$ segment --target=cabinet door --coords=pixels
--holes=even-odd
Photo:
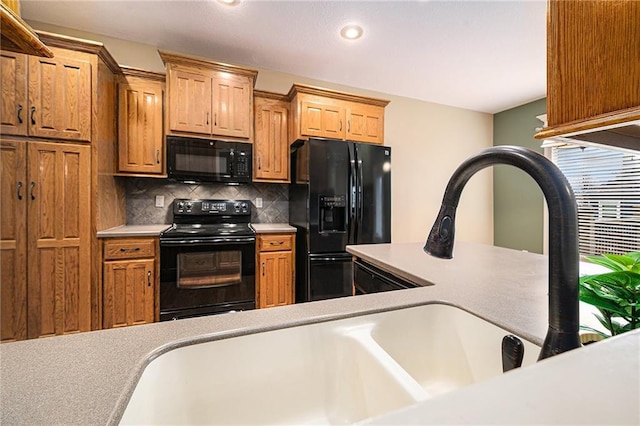
[[[53,58],[29,57],[29,85],[28,89],[29,109],[27,118],[29,125],[29,134],[33,136],[84,141],[91,141],[91,66],[89,62],[76,59],[70,59],[58,55]]]
[[[103,328],[112,328],[154,322],[155,263],[153,259],[140,260],[116,261],[104,262],[103,279],[104,304],[103,313]]]
[[[28,113],[27,102],[27,56],[22,54],[12,52],[0,51],[0,67],[2,94],[0,113],[0,119],[1,125],[0,132],[4,135],[27,135],[27,117]]]
[[[6,341],[27,339],[27,269],[26,258],[27,254],[26,237],[26,197],[25,192],[26,170],[26,142],[20,141],[0,140],[0,186],[2,197],[0,205],[0,269],[1,273],[0,278],[0,340]]]
[[[301,134],[305,136],[313,136],[337,139],[345,139],[345,128],[344,124],[345,110],[342,106],[336,105],[329,105],[312,102],[303,101],[302,104],[300,121],[301,129]]]
[[[260,270],[258,282],[258,308],[264,308],[292,304],[294,300],[293,290],[292,251],[285,251],[283,252],[268,252],[259,254],[259,264]]]
[[[252,85],[250,79],[236,76],[218,76],[213,79],[213,106],[214,116],[213,120],[212,134],[217,135],[249,139],[251,137],[252,111]]]
[[[162,163],[163,153],[163,134],[162,117],[163,95],[161,85],[135,83],[120,83],[119,88],[119,171],[123,172],[159,174],[163,171]]]
[[[273,102],[260,98],[255,98],[255,120],[254,163],[254,178],[258,180],[289,181],[289,158],[288,125],[287,121],[288,109],[284,102]]]
[[[27,213],[29,258],[28,279],[28,338],[83,331],[89,331],[91,327],[91,288],[90,223],[91,210],[90,201],[90,147],[71,144],[29,142],[28,151],[28,185],[25,192],[28,203]]]
[[[374,143],[382,144],[384,141],[384,108],[371,105],[352,105],[347,110],[347,128],[346,139],[350,140]]]
[[[212,127],[211,100],[211,76],[204,73],[189,72],[181,70],[170,69],[169,88],[169,114],[170,130],[181,132],[186,132],[210,135]]]

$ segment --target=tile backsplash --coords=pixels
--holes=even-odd
[[[164,179],[146,178],[126,178],[126,194],[127,224],[132,225],[173,223],[172,207],[174,198],[209,199],[235,199],[250,200],[252,204],[252,216],[251,221],[255,223],[288,223],[288,185],[259,183],[233,186],[221,184],[185,184]],[[164,207],[155,207],[156,196],[164,196]],[[263,208],[256,208],[255,203],[257,197],[263,198]]]

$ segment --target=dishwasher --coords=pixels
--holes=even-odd
[[[419,285],[406,281],[367,263],[360,260],[355,260],[353,267],[354,284],[355,288],[355,294],[358,295],[396,290],[419,287]]]

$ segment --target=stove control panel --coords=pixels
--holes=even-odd
[[[248,200],[227,200],[205,199],[174,199],[173,208],[174,215],[187,216],[220,215],[231,216],[250,216],[251,212],[251,202]]]

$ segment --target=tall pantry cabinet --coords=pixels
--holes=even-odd
[[[115,169],[115,75],[119,68],[102,44],[39,32],[40,38],[54,51],[54,58],[38,58],[2,51],[2,92],[0,154],[2,192],[0,240],[1,296],[1,341],[9,341],[86,331],[99,328],[101,295],[97,283],[98,263],[93,255],[97,246],[96,231],[124,223],[124,187],[112,176]]]

